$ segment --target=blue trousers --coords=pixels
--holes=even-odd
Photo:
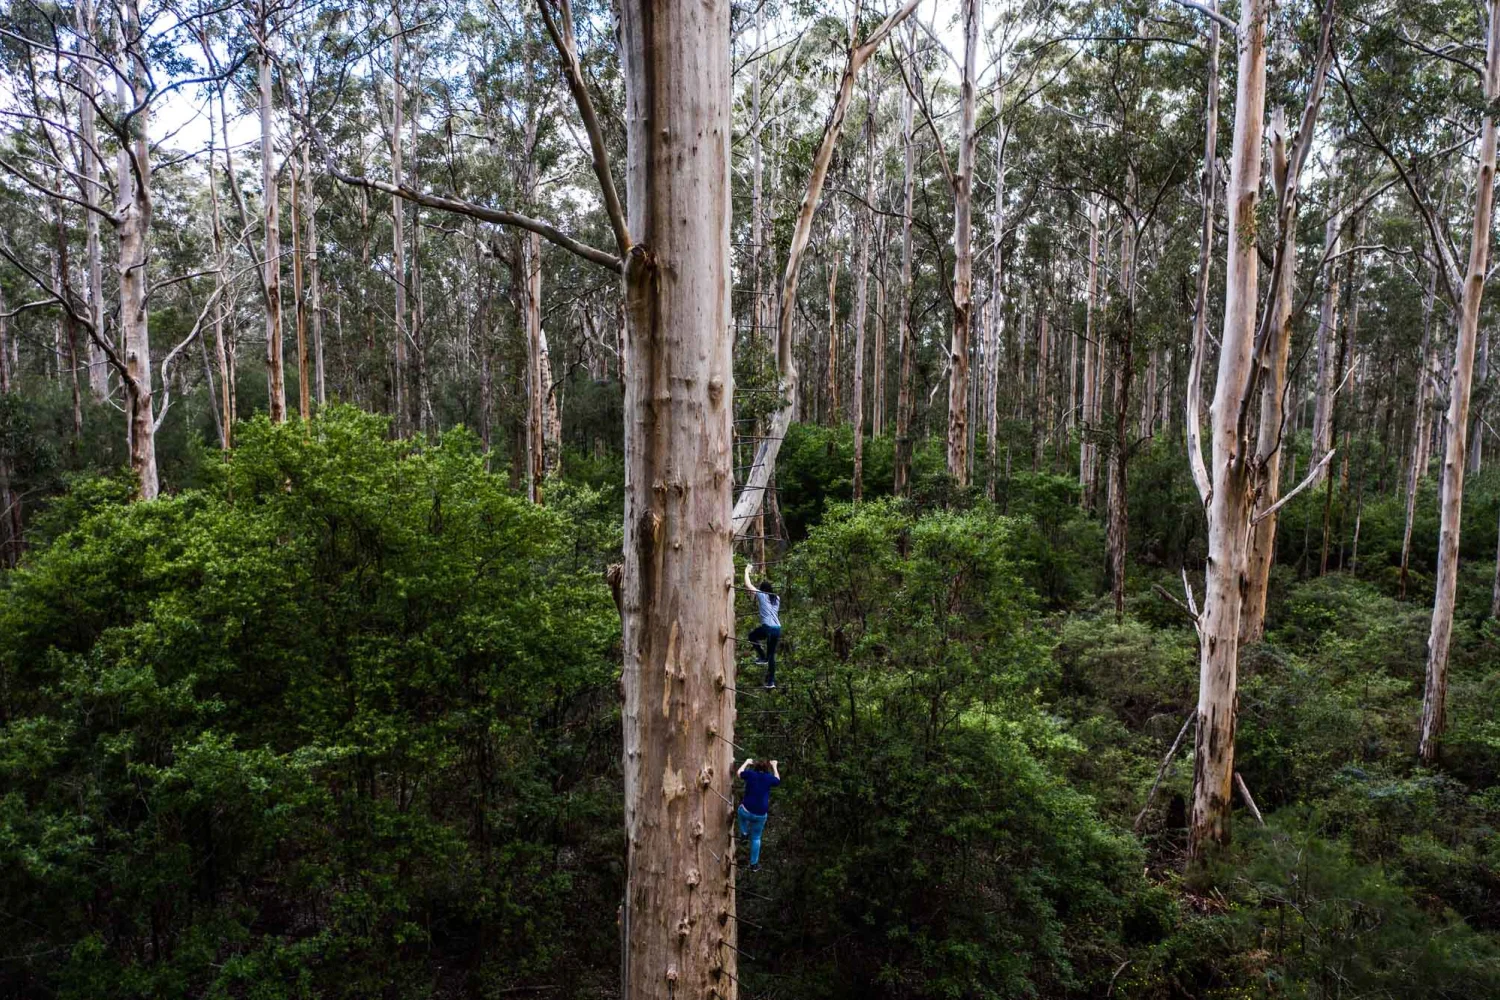
[[[740,836],[749,838],[750,848],[750,864],[756,866],[759,862],[762,836],[768,815],[759,815],[748,811],[744,806],[740,805],[737,811]]]

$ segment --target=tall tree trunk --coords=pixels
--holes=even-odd
[[[542,285],[540,236],[534,233],[526,233],[519,236],[523,285],[521,290],[522,320],[527,352],[527,392],[526,445],[528,494],[532,503],[542,503],[542,484],[545,477],[545,433],[544,429],[546,390],[542,350],[541,307]]]
[[[0,566],[13,569],[19,562],[23,546],[22,501],[12,482],[11,455],[4,441],[0,439]],[[0,397],[12,392],[13,380],[10,349],[12,342],[3,288],[0,288]]]
[[[1468,472],[1477,475],[1482,472],[1484,428],[1484,418],[1487,407],[1483,403],[1471,422]],[[1476,366],[1479,373],[1480,385],[1488,389],[1491,381],[1489,356],[1490,350],[1490,331],[1485,329],[1479,344]],[[1492,388],[1486,396],[1486,401],[1492,393]]]
[[[1005,202],[1006,181],[1005,150],[1009,134],[1003,119],[1004,52],[997,57],[997,75],[993,94],[996,140],[991,288],[989,324],[992,356],[988,368],[986,420],[988,473],[987,493],[992,501],[997,495],[999,440],[999,378],[1002,346],[1005,340],[1004,238],[1006,221]]]
[[[860,245],[855,273],[856,295],[854,322],[855,345],[852,396],[850,403],[853,422],[854,458],[852,492],[854,501],[862,499],[864,416],[864,363],[866,348],[865,332],[867,316],[870,247],[873,227],[873,206],[875,198],[875,118],[878,107],[872,94],[868,103],[864,132],[866,152],[865,204],[858,221]]]
[[[305,142],[302,147],[303,175],[306,180],[306,238],[305,249],[308,272],[308,291],[312,333],[312,345],[314,356],[314,377],[316,396],[320,408],[326,405],[326,390],[323,318],[321,297],[320,264],[316,220],[318,207],[313,186],[313,176],[309,168],[309,144]]]
[[[425,437],[431,430],[430,374],[428,370],[425,304],[422,276],[421,219],[419,206],[413,206],[410,240],[410,267],[408,297],[412,308],[408,329],[416,396],[416,417],[414,424]],[[412,186],[418,186],[418,149],[422,91],[420,79],[421,61],[416,57],[417,47],[412,45],[412,74],[409,115],[412,162],[409,170]]]
[[[294,153],[289,157],[293,282],[298,361],[299,393],[299,416],[305,422],[311,420],[310,363],[307,323],[307,303],[304,280],[304,259],[305,247],[303,243],[301,196],[302,181],[300,165]]]
[[[144,109],[134,118],[132,141],[118,151],[116,171],[120,222],[117,226],[121,339],[124,345],[126,409],[131,467],[137,481],[138,498],[148,500],[156,499],[159,489],[154,442],[155,426],[152,399],[152,377],[147,305],[147,280],[148,244],[152,211],[147,111],[147,74],[137,0],[124,0],[120,9],[124,19],[122,44],[126,74],[117,75],[117,96],[121,106],[135,106]]]
[[[279,189],[274,161],[271,55],[269,51],[271,24],[266,0],[262,0],[259,14],[257,50],[264,241],[265,326],[270,420],[274,423],[284,422],[286,415],[281,315]]]
[[[88,303],[87,315],[93,330],[103,332],[103,271],[99,215],[92,209],[98,205],[101,189],[101,164],[97,146],[98,140],[94,102],[99,91],[94,60],[99,53],[93,39],[98,25],[93,0],[82,0],[75,7],[75,24],[80,40],[81,58],[77,61],[80,92],[80,150],[84,174],[83,199],[88,207],[85,211]],[[90,336],[88,350],[90,391],[97,402],[107,399],[109,394],[108,362],[102,346]]]
[[[1093,510],[1096,504],[1097,464],[1098,403],[1099,397],[1097,384],[1101,374],[1096,359],[1100,358],[1098,333],[1095,322],[1095,309],[1098,291],[1098,274],[1100,211],[1098,203],[1091,197],[1088,201],[1089,241],[1085,311],[1085,335],[1082,424],[1080,439],[1080,479],[1082,506],[1087,510]]]
[[[914,345],[912,286],[913,241],[912,236],[915,183],[914,99],[909,91],[904,97],[902,107],[903,152],[904,160],[901,268],[900,279],[898,346],[898,389],[895,425],[894,460],[894,493],[898,496],[909,495],[912,452],[911,428],[912,408],[912,384]],[[909,59],[917,86],[921,86],[920,77],[915,59]],[[909,35],[907,42],[908,55],[912,46]]]
[[[1117,618],[1123,619],[1128,535],[1128,464],[1130,448],[1128,439],[1130,392],[1133,375],[1135,277],[1137,242],[1141,235],[1135,228],[1133,205],[1122,225],[1120,244],[1120,281],[1123,304],[1122,314],[1113,326],[1113,410],[1114,432],[1108,471],[1108,514],[1106,530],[1106,575],[1109,581]],[[1135,182],[1133,172],[1127,182],[1132,195]]]
[[[1435,595],[1429,640],[1419,756],[1423,762],[1435,761],[1446,720],[1447,670],[1456,590],[1469,409],[1480,307],[1489,260],[1496,160],[1496,123],[1492,112],[1482,117],[1469,262],[1461,292],[1447,420],[1443,480],[1440,502],[1440,531]],[[1500,96],[1500,0],[1490,0],[1484,85],[1487,108]]]
[[[837,304],[838,258],[832,248],[834,221],[830,220],[829,235],[830,252],[828,258],[828,314],[827,369],[824,418],[829,426],[836,426],[841,419],[838,377],[839,349],[839,329]]]
[[[731,497],[732,366],[729,305],[731,84],[729,53],[730,4],[724,0],[621,0],[622,66],[626,83],[628,226],[638,243],[626,253],[624,283],[627,312],[625,379],[625,557],[622,592],[624,777],[627,878],[623,915],[622,995],[625,1000],[671,997],[737,997],[737,926],[731,815],[736,674],[729,639],[734,635]]]
[[[393,275],[394,297],[392,334],[394,342],[391,403],[397,437],[404,436],[408,427],[406,410],[405,389],[407,362],[407,288],[404,203],[399,196],[393,196],[391,206],[393,229]],[[392,76],[392,124],[390,136],[392,183],[398,187],[403,184],[402,167],[402,127],[404,100],[402,69],[402,37],[404,29],[398,3],[390,19]]]
[[[871,437],[883,436],[886,429],[887,403],[887,277],[888,273],[885,240],[885,220],[883,216],[875,221],[876,272],[875,285],[875,338],[872,351],[872,382]]]
[[[960,93],[959,154],[954,178],[955,258],[953,288],[954,311],[949,363],[949,409],[947,455],[948,472],[961,487],[969,484],[969,341],[972,305],[972,187],[974,168],[977,54],[979,44],[980,0],[962,0],[965,47]]]
[[[1248,444],[1239,430],[1239,409],[1248,403],[1257,309],[1256,209],[1260,184],[1266,69],[1264,40],[1269,0],[1244,0],[1238,31],[1238,74],[1230,186],[1227,192],[1229,245],[1224,325],[1212,418],[1211,491],[1207,497],[1209,553],[1205,574],[1205,602],[1198,624],[1200,643],[1200,676],[1189,849],[1191,857],[1202,858],[1209,844],[1229,841],[1237,704],[1237,663],[1246,530],[1250,511]]]

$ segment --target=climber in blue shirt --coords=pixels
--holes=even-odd
[[[747,588],[751,590],[756,600],[760,625],[749,633],[748,638],[757,655],[756,663],[767,667],[763,685],[768,691],[777,688],[775,680],[775,657],[781,634],[781,624],[779,620],[780,597],[773,591],[769,580],[763,580],[757,588],[753,583],[748,562],[745,567],[744,579]]]
[[[771,789],[780,784],[778,761],[767,761],[747,758],[736,774],[745,782],[745,791],[737,811],[740,836],[750,839],[750,871],[758,871],[762,836],[768,815]]]

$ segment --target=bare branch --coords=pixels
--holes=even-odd
[[[1335,453],[1336,449],[1330,449],[1318,463],[1312,469],[1304,480],[1265,510],[1254,516],[1251,521],[1251,528],[1274,515],[1292,499],[1300,493],[1316,484],[1328,463]]]
[[[623,210],[613,181],[602,130],[584,79],[578,55],[570,0],[557,0],[561,15],[561,26],[557,22],[549,9],[550,0],[538,0],[538,6],[547,30],[558,52],[562,71],[579,111],[590,143],[593,167],[601,189],[605,208],[615,235],[618,254],[622,260],[628,253],[632,244]]]
[[[1233,19],[1206,5],[1192,0],[1173,0],[1183,7],[1200,13],[1214,21],[1220,28],[1228,32],[1231,37],[1237,38],[1238,26]]]

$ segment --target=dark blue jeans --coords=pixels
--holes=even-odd
[[[768,815],[759,815],[749,812],[742,803],[737,809],[739,830],[742,837],[748,837],[750,856],[749,863],[753,866],[759,863],[762,836]]]
[[[775,674],[776,664],[775,657],[781,634],[781,628],[762,624],[751,631],[748,638],[758,657],[766,661],[767,667],[764,684],[775,684]]]

